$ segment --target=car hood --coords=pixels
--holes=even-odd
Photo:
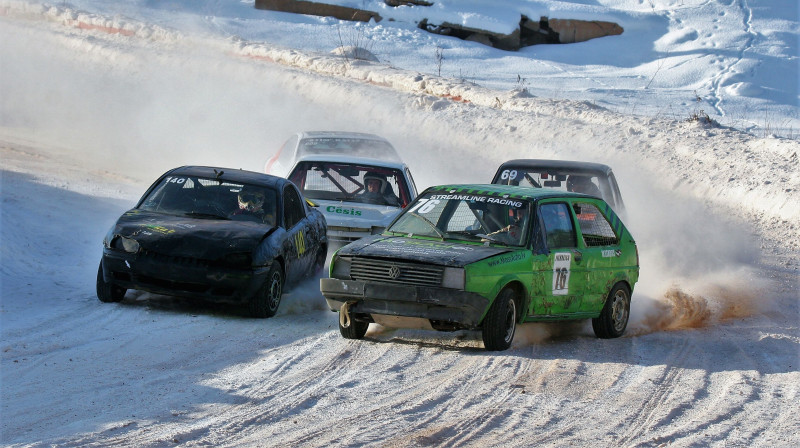
[[[317,209],[324,215],[329,226],[335,226],[370,229],[372,226],[385,227],[393,220],[402,209],[399,207],[394,207],[356,202],[317,200],[312,199],[317,205]]]
[[[414,261],[454,267],[462,267],[473,262],[511,251],[507,248],[464,244],[394,236],[388,236],[374,235],[349,244],[338,251],[338,256],[359,256]]]
[[[202,219],[143,211],[134,209],[123,214],[117,222],[113,234],[135,239],[143,249],[168,255],[205,259],[217,259],[226,254],[252,251],[264,237],[271,233],[275,228],[270,226],[251,222],[234,221],[213,219]]]

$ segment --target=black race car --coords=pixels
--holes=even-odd
[[[97,296],[101,302],[120,302],[128,289],[228,303],[247,304],[253,317],[271,317],[277,312],[284,286],[319,273],[322,269],[327,255],[327,226],[324,216],[307,202],[292,183],[285,179],[265,174],[233,169],[193,166],[185,166],[168,171],[150,187],[134,208],[124,213],[103,239],[103,254],[97,274]]]

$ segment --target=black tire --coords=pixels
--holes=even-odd
[[[599,338],[607,339],[620,337],[624,332],[628,322],[630,313],[630,289],[623,283],[617,283],[610,291],[606,301],[599,317],[592,319],[592,325],[595,335]]]
[[[508,349],[511,345],[515,332],[517,320],[517,304],[515,300],[515,294],[512,289],[507,288],[501,291],[490,308],[483,322],[482,335],[485,349],[491,351],[500,351]]]
[[[284,279],[282,267],[278,262],[274,262],[263,284],[249,302],[249,312],[252,317],[261,318],[268,318],[275,315],[280,304],[284,285]]]
[[[340,321],[339,326],[340,334],[346,339],[362,339],[365,335],[368,329],[369,323],[353,320],[351,315],[350,325],[346,328],[342,326]]]
[[[102,264],[102,260],[98,269],[96,284],[96,292],[98,299],[102,302],[108,303],[119,302],[123,299],[126,292],[126,289],[119,286],[111,282],[106,282],[103,275]]]

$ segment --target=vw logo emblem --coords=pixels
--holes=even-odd
[[[391,266],[388,273],[390,278],[393,279],[398,279],[401,273],[399,266],[394,266]]]

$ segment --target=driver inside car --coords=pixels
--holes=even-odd
[[[507,244],[518,245],[522,243],[524,235],[524,230],[527,212],[525,209],[517,209],[509,208],[509,224],[506,226],[494,232],[487,234],[493,239],[503,242]]]
[[[364,191],[361,195],[362,200],[367,203],[396,206],[399,205],[399,200],[392,190],[385,176],[375,172],[367,172],[364,176]]]
[[[265,204],[264,193],[257,188],[248,186],[244,186],[237,196],[237,200],[239,208],[230,215],[234,219],[238,216],[247,220],[260,221],[264,223],[274,225],[275,221],[274,210],[274,204]],[[248,216],[252,219],[247,219]]]
[[[567,191],[585,194],[598,197],[602,197],[599,188],[591,181],[590,177],[578,175],[570,175],[567,181]]]

